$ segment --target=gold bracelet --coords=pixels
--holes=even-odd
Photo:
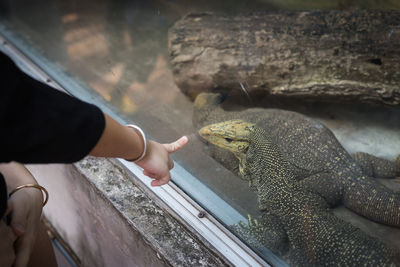
[[[45,196],[45,199],[43,203],[42,207],[46,205],[48,201],[49,196],[48,192],[44,187],[37,184],[26,184],[17,187],[9,193],[10,198],[11,196],[11,195],[15,193],[17,191],[23,188],[35,188],[40,190],[44,192]]]

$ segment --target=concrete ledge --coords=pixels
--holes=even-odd
[[[185,226],[173,216],[170,211],[157,201],[153,195],[134,183],[125,171],[112,160],[89,157],[73,165],[31,165],[27,166],[39,182],[49,190],[50,196],[49,202],[44,209],[45,216],[79,257],[83,266],[225,266],[230,264],[220,256],[208,244],[198,238]]]

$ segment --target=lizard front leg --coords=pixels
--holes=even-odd
[[[249,214],[247,223],[241,221],[236,224],[231,226],[233,232],[245,241],[248,245],[254,249],[261,251],[266,248],[281,256],[285,255],[288,252],[289,248],[288,238],[285,231],[284,227],[276,216],[264,210],[262,217],[258,219],[254,219]]]

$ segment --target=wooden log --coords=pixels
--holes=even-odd
[[[183,92],[193,98],[200,92],[211,91],[217,88],[227,90],[247,90],[250,94],[261,91],[266,94],[335,102],[343,102],[370,103],[400,108],[400,11],[374,11],[358,10],[356,11],[330,11],[263,13],[257,13],[232,17],[220,16],[211,13],[189,14],[177,22],[169,31],[169,51],[175,82]]]

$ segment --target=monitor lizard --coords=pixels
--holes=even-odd
[[[252,108],[242,111],[224,111],[221,106],[222,98],[221,94],[203,93],[196,98],[194,106],[193,121],[194,126],[197,130],[206,125],[213,123],[234,119],[243,119],[257,125],[268,132],[272,140],[280,149],[287,162],[289,170],[293,173],[294,177],[308,188],[322,196],[332,208],[341,204],[357,213],[379,223],[400,227],[400,194],[392,191],[373,178],[391,178],[400,175],[400,157],[393,161],[378,158],[366,153],[357,153],[352,157],[343,147],[329,129],[319,122],[297,112],[275,109]],[[227,151],[215,147],[210,149],[213,156],[229,169],[234,170],[241,166],[235,157]]]
[[[320,194],[310,190],[300,181],[296,178],[279,146],[268,132],[256,124],[241,120],[231,120],[206,126],[199,130],[200,135],[209,142],[232,153],[238,160],[240,166],[239,171],[240,176],[249,181],[251,186],[257,193],[260,211],[267,212],[276,216],[284,230],[289,241],[290,257],[296,266],[394,266],[399,263],[399,254],[391,248],[387,247],[377,240],[367,235],[359,229],[333,215],[329,204]]]

